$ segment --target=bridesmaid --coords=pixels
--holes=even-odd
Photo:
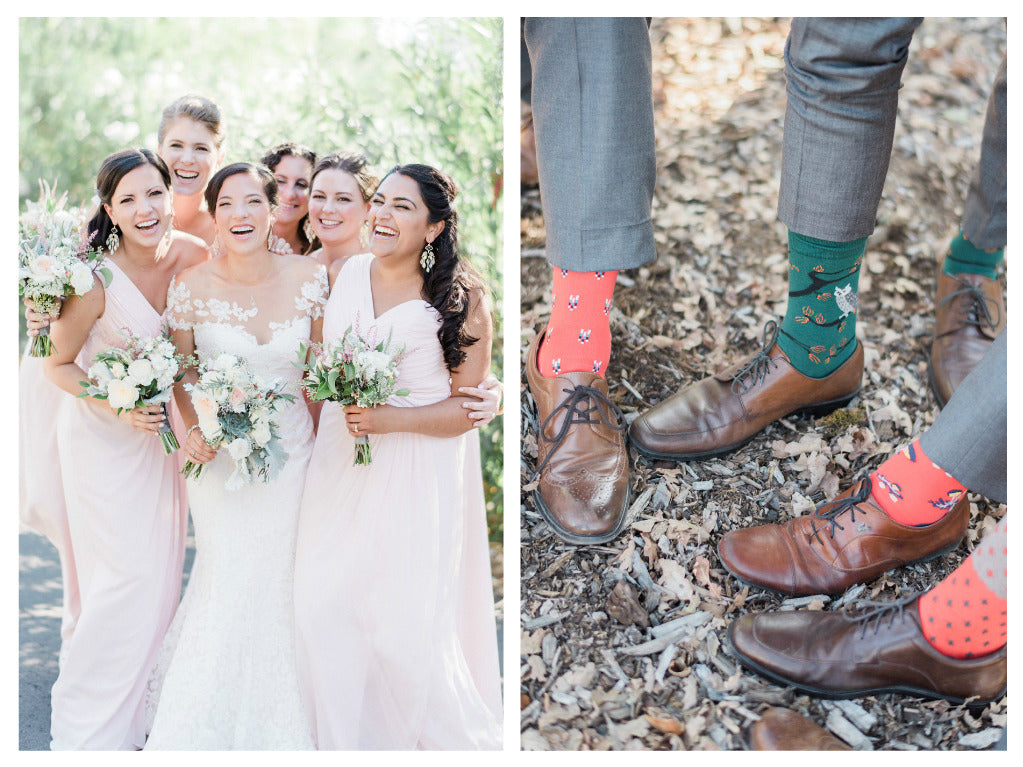
[[[273,228],[273,234],[278,241],[270,250],[282,253],[306,254],[312,246],[313,235],[309,223],[309,200],[310,178],[317,155],[309,148],[293,143],[284,143],[273,148],[264,155],[260,162],[272,171],[277,183],[280,202]],[[288,247],[281,247],[281,239]]]
[[[338,261],[343,262],[355,255],[366,251],[366,227],[370,210],[370,200],[379,180],[368,171],[366,158],[359,153],[335,152],[319,159],[312,172],[309,205],[309,220],[313,232],[321,247],[309,254],[329,269]]]
[[[216,104],[204,97],[191,95],[179,98],[164,109],[158,131],[158,154],[167,165],[171,173],[174,195],[173,227],[198,237],[208,245],[213,244],[216,233],[212,218],[204,203],[204,193],[210,178],[223,161],[225,152],[222,146],[224,138],[220,111]]]
[[[329,274],[333,287],[324,314],[324,341],[339,337],[349,327],[406,345],[407,354],[398,365],[398,386],[411,392],[374,409],[325,405],[308,471],[299,522],[295,577],[295,608],[300,683],[319,749],[500,749],[501,696],[478,439],[465,416],[457,386],[479,381],[490,366],[491,319],[480,276],[458,257],[453,181],[429,166],[406,164],[388,173],[371,200],[371,251],[334,264]],[[354,437],[370,434],[372,464],[353,466]]]
[[[69,298],[51,329],[56,352],[43,363],[47,378],[66,393],[56,415],[58,456],[81,605],[76,627],[63,649],[65,655],[52,694],[51,749],[137,749],[143,747],[145,735],[144,696],[147,675],[180,596],[187,514],[183,485],[173,456],[166,455],[156,434],[163,419],[158,405],[115,414],[106,401],[76,397],[97,352],[123,342],[122,329],[137,335],[155,335],[162,330],[167,289],[174,273],[210,257],[204,243],[192,236],[169,230],[173,208],[170,171],[161,159],[145,148],[116,152],[103,162],[96,181],[101,205],[88,225],[95,242],[105,243],[104,263],[114,275],[106,288],[98,279],[87,295]]]

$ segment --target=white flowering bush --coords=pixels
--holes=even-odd
[[[360,407],[374,407],[384,404],[392,395],[407,396],[409,389],[396,390],[397,370],[398,364],[406,353],[403,347],[395,352],[390,349],[391,338],[374,343],[375,339],[366,339],[350,325],[340,337],[324,344],[310,346],[312,354],[307,354],[307,347],[303,346],[301,352],[303,360],[307,357],[303,385],[310,400],[335,402],[343,406],[354,404]],[[356,437],[354,464],[361,465],[371,464],[371,453],[367,434]]]
[[[162,405],[165,419],[159,433],[164,449],[169,454],[180,447],[167,419],[167,404],[172,396],[173,384],[182,378],[184,366],[193,362],[192,358],[185,358],[177,352],[165,328],[163,334],[152,337],[138,337],[125,332],[125,347],[112,347],[99,352],[87,371],[88,380],[79,382],[86,389],[79,395],[108,400],[108,405],[118,413],[138,407],[157,404]]]
[[[40,181],[40,198],[37,202],[27,201],[25,212],[19,217],[19,295],[30,300],[38,311],[46,313],[57,313],[62,300],[71,295],[83,295],[93,287],[93,274],[102,258],[103,252],[87,243],[85,210],[66,208],[67,193],[56,197],[51,187]],[[55,351],[47,327],[32,340],[29,351],[31,356],[49,356]],[[109,282],[110,272],[104,268],[99,270],[105,282]]]
[[[198,417],[198,425],[206,444],[225,449],[234,462],[234,469],[225,486],[229,491],[250,483],[257,475],[266,483],[275,478],[287,460],[288,454],[280,444],[275,415],[285,403],[294,401],[294,396],[283,391],[284,385],[280,380],[268,381],[252,372],[243,358],[226,353],[199,363],[199,381],[195,384],[185,384]],[[201,478],[204,465],[186,461],[182,473],[197,480]]]

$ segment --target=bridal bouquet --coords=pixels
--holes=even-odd
[[[178,353],[166,330],[163,334],[153,337],[142,338],[125,333],[127,340],[124,348],[112,347],[100,352],[87,372],[89,380],[79,382],[85,389],[78,397],[91,396],[98,399],[106,399],[110,407],[118,413],[146,405],[161,404],[165,419],[158,434],[167,455],[180,447],[167,419],[167,403],[172,396],[173,384],[183,376],[182,368],[191,362]]]
[[[303,384],[310,400],[336,402],[343,406],[354,404],[360,407],[375,407],[385,403],[391,395],[408,396],[409,389],[396,390],[397,366],[406,353],[404,347],[393,353],[390,348],[391,337],[375,344],[361,336],[350,325],[342,336],[328,343],[313,346],[309,361],[304,365],[305,373]],[[368,436],[362,435],[355,438],[354,465],[368,465],[372,460]],[[307,356],[304,345],[301,352],[303,359]]]
[[[294,395],[283,392],[284,384],[280,380],[267,381],[250,371],[244,359],[225,353],[199,364],[199,381],[195,384],[186,384],[198,417],[198,425],[207,445],[224,447],[234,462],[235,468],[225,486],[229,491],[251,482],[256,474],[267,483],[276,477],[289,456],[280,445],[275,414],[285,403],[294,401]],[[187,461],[182,471],[185,476],[200,479],[204,465]]]
[[[71,295],[83,295],[93,287],[93,272],[102,258],[101,250],[91,247],[87,241],[84,209],[71,209],[66,206],[67,193],[56,197],[51,187],[40,181],[40,198],[37,202],[28,201],[25,212],[19,217],[19,295],[30,300],[38,311],[51,314],[58,310],[62,300]],[[43,357],[53,355],[54,349],[47,326],[32,340],[29,351],[30,356]],[[98,270],[108,283],[111,275],[106,268]]]

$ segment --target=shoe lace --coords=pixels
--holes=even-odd
[[[538,431],[539,438],[553,446],[548,452],[542,463],[535,469],[534,478],[538,476],[547,465],[556,451],[560,448],[572,426],[583,424],[597,424],[602,422],[609,428],[618,432],[624,432],[628,427],[624,420],[624,416],[620,408],[601,391],[590,386],[576,385],[575,387],[562,389],[568,396],[551,411],[541,424]],[[546,433],[548,424],[563,410],[566,414],[557,433],[549,438]],[[585,402],[591,403],[584,407]]]
[[[774,320],[770,320],[764,325],[762,340],[762,347],[753,357],[732,379],[731,390],[734,395],[741,395],[765,378],[770,369],[778,365],[768,354],[775,344],[779,331],[778,323]]]
[[[868,475],[860,480],[860,486],[854,493],[836,500],[827,501],[817,506],[814,513],[814,518],[811,522],[811,543],[813,538],[823,545],[824,541],[820,536],[825,527],[818,528],[816,519],[821,519],[830,524],[828,531],[830,538],[834,538],[836,528],[842,530],[846,529],[838,521],[838,517],[848,510],[850,514],[850,522],[855,522],[856,505],[867,500],[871,491],[871,482]]]
[[[973,325],[979,328],[988,327],[994,330],[1001,322],[1001,306],[997,300],[985,294],[980,288],[953,275],[952,277],[961,287],[945,297],[938,305],[939,308],[962,297],[964,306],[960,314],[960,318],[963,324],[958,327],[947,330],[941,336],[956,332],[966,325]]]
[[[921,592],[914,592],[895,600],[876,601],[868,600],[860,600],[851,605],[842,608],[841,614],[844,619],[852,623],[856,623],[860,626],[858,634],[860,638],[866,637],[867,630],[873,628],[873,633],[877,634],[883,626],[891,627],[897,620],[901,620],[907,608],[917,600]]]

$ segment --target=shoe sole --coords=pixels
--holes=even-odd
[[[771,424],[782,418],[786,418],[794,414],[801,417],[818,417],[823,416],[847,405],[859,394],[862,388],[857,388],[854,392],[844,397],[810,406],[797,408],[779,417],[744,439],[731,445],[711,450],[692,453],[669,453],[652,450],[642,447],[632,438],[630,428],[629,443],[642,455],[651,459],[686,461],[712,457],[737,450],[752,440]]]
[[[940,409],[944,408],[947,402],[941,395],[938,390],[934,373],[934,368],[932,358],[929,354],[928,359],[928,376],[930,388]]]
[[[720,541],[715,548],[719,562],[730,575],[742,584],[787,597],[794,597],[823,595],[834,597],[843,594],[851,587],[860,584],[866,584],[886,573],[899,568],[928,562],[943,556],[957,549],[961,543],[961,539],[954,543],[924,557],[898,565],[875,575],[870,580],[856,581],[841,589],[833,592],[823,591],[817,591],[806,594],[789,591],[785,591],[751,581],[735,572],[727,565],[720,552]]]
[[[631,488],[627,488],[625,502],[619,522],[609,532],[593,536],[584,536],[567,531],[556,519],[544,501],[538,489],[532,492],[534,503],[544,520],[556,535],[566,542],[575,545],[587,545],[607,543],[620,536],[629,522],[629,508],[632,498]]]
[[[843,690],[839,691],[819,688],[788,679],[756,662],[740,651],[735,645],[732,637],[735,624],[733,621],[726,633],[725,641],[731,653],[750,669],[781,686],[794,688],[818,697],[832,700],[861,698],[866,696],[890,693],[901,694],[929,699],[941,699],[957,704],[963,704],[968,699],[943,694],[936,691],[907,685],[893,685],[853,690]],[[996,696],[982,700],[970,701],[966,706],[971,709],[978,709],[1003,698],[1008,687],[1004,687]]]

